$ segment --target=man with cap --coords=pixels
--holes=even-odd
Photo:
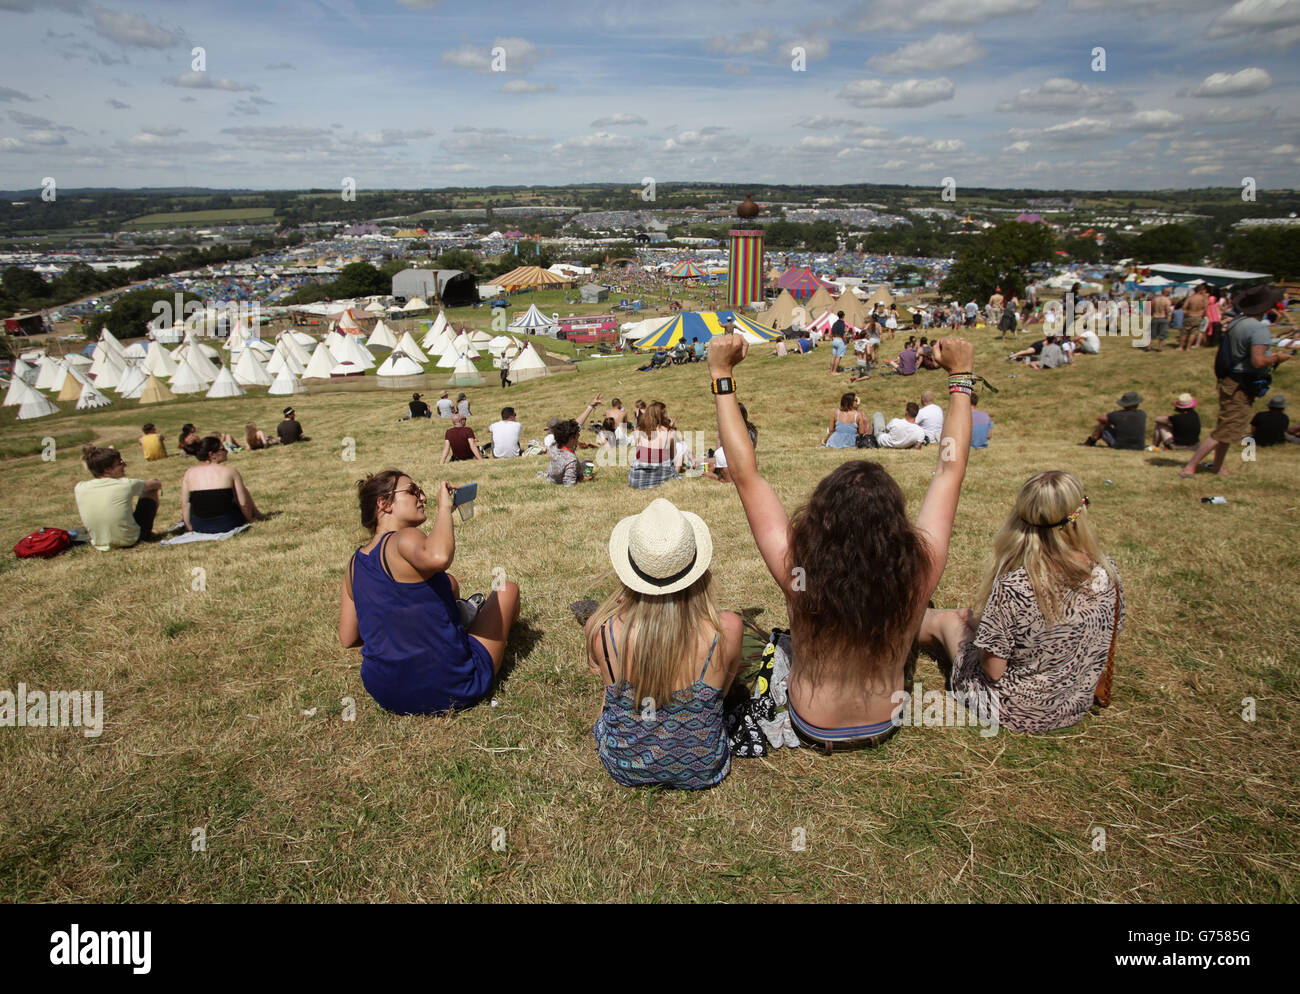
[[[310,441],[309,437],[305,436],[301,425],[296,419],[294,407],[285,407],[283,411],[283,420],[277,425],[277,432],[281,445],[288,445],[293,443]]]
[[[455,413],[455,406],[449,398],[447,391],[443,391],[436,405],[439,418],[451,418]]]
[[[1119,409],[1097,418],[1097,425],[1092,434],[1080,445],[1095,446],[1100,439],[1113,449],[1142,450],[1145,444],[1146,412],[1137,409],[1143,399],[1134,391],[1128,391],[1118,399]]]
[[[1249,432],[1257,382],[1270,380],[1272,368],[1290,358],[1289,354],[1269,352],[1272,337],[1268,324],[1259,319],[1284,297],[1283,291],[1277,286],[1259,285],[1233,298],[1233,308],[1237,316],[1225,327],[1215,362],[1219,399],[1218,421],[1212,434],[1202,441],[1180,473],[1183,478],[1193,478],[1202,459],[1213,449],[1214,457],[1211,472],[1227,476],[1223,466],[1229,447],[1239,443]]]
[[[1184,392],[1178,396],[1174,404],[1175,414],[1155,417],[1152,443],[1155,449],[1171,449],[1188,450],[1193,449],[1200,443],[1201,425],[1199,416],[1195,410],[1198,402],[1191,393]]]
[[[412,393],[412,399],[409,404],[410,418],[432,418],[431,411],[427,403],[423,402],[419,393]]]
[[[1279,394],[1270,398],[1265,410],[1255,414],[1251,422],[1251,434],[1257,446],[1270,446],[1284,443],[1288,439],[1289,419],[1284,412],[1287,405],[1285,397]],[[1300,438],[1293,438],[1294,441],[1300,441]]]

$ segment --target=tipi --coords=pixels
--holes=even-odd
[[[446,383],[450,386],[473,386],[482,385],[484,381],[482,376],[467,355],[461,355],[454,366],[452,375]]]
[[[206,394],[206,398],[213,399],[243,396],[245,392],[236,381],[229,369],[223,366]]]
[[[76,405],[76,410],[87,410],[111,406],[111,402],[104,394],[97,390],[91,382],[85,381],[81,388]]]
[[[140,404],[150,404],[173,400],[175,396],[163,381],[155,374],[151,373],[139,397]]]
[[[295,394],[306,392],[304,388],[296,376],[287,367],[280,370],[268,391],[268,394],[278,396]]]

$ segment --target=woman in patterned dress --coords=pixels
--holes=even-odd
[[[951,673],[951,689],[982,714],[996,713],[999,724],[1022,732],[1047,732],[1077,723],[1092,705],[1094,691],[1107,663],[1111,642],[1123,628],[1124,600],[1120,578],[1113,560],[1101,551],[1088,519],[1089,501],[1078,478],[1061,470],[1036,474],[1023,485],[1014,509],[995,539],[992,563],[976,602],[984,606],[978,617],[967,611],[928,611],[920,636],[922,647],[956,661]]]

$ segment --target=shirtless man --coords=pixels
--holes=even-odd
[[[1000,321],[1005,300],[1000,287],[997,287],[989,299],[988,304],[988,325],[991,327],[996,327]]]
[[[1184,306],[1184,321],[1179,338],[1179,350],[1186,351],[1190,347],[1199,349],[1203,338],[1203,326],[1210,299],[1204,283],[1197,285],[1194,292],[1187,297]]]
[[[1168,336],[1173,307],[1169,288],[1165,288],[1162,292],[1153,299],[1151,314],[1151,340],[1150,351],[1158,352],[1162,350],[1162,343]]]

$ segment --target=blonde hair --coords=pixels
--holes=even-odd
[[[258,449],[264,447],[257,437],[258,433],[255,422],[250,421],[246,423],[245,429],[246,431],[246,447],[252,450]]]
[[[1050,627],[1059,621],[1070,597],[1088,583],[1096,566],[1102,566],[1113,584],[1118,584],[1118,575],[1100,548],[1089,522],[1087,509],[1082,506],[1085,497],[1083,485],[1076,477],[1063,471],[1047,471],[1031,477],[1021,488],[1013,510],[995,538],[991,564],[981,587],[975,607],[981,613],[998,576],[1025,568],[1038,607]],[[1089,560],[1087,565],[1081,564],[1073,553],[1083,553]],[[1067,520],[1076,510],[1080,511],[1072,521]]]
[[[713,652],[713,661],[719,664],[726,658],[725,636],[715,601],[711,571],[706,570],[689,588],[671,594],[651,595],[635,591],[622,584],[592,614],[588,635],[588,648],[591,658],[604,662],[605,656],[600,629],[612,617],[621,623],[616,646],[609,647],[610,664],[618,667],[616,682],[625,681],[633,685],[636,700],[652,699],[659,706],[666,704],[674,692],[692,685],[700,676],[698,668],[700,633],[711,630],[717,634],[718,643]]]

